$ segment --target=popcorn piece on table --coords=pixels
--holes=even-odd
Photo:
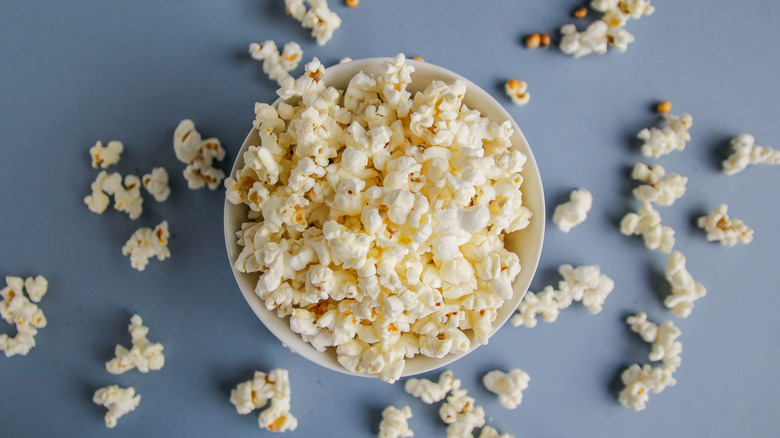
[[[490,426],[486,426],[481,429],[480,434],[478,438],[514,438],[513,435],[507,433],[503,434],[499,434],[499,432],[494,428]]]
[[[476,428],[481,427],[485,424],[485,416],[484,409],[480,406],[476,406],[474,398],[470,397],[465,389],[456,389],[451,392],[446,401],[441,407],[439,412],[442,420],[447,424],[447,438],[466,437],[471,436],[472,431]]]
[[[290,77],[289,72],[295,69],[303,58],[303,52],[301,46],[296,42],[287,42],[280,53],[274,40],[268,40],[260,44],[256,43],[251,43],[249,47],[249,52],[252,58],[259,61],[263,61],[263,71],[273,80],[279,82],[286,77]]]
[[[8,358],[15,355],[27,355],[36,344],[34,338],[37,334],[39,329],[47,326],[47,321],[42,311],[36,304],[46,292],[48,283],[44,277],[39,275],[35,278],[29,277],[25,280],[20,277],[6,276],[7,287],[0,289],[0,295],[3,299],[0,303],[0,316],[7,322],[15,326],[17,333],[13,338],[5,334],[0,334],[0,348]],[[25,287],[28,287],[27,292],[29,299],[25,296]]]
[[[382,411],[382,419],[379,425],[379,429],[378,438],[396,438],[413,437],[414,433],[409,427],[407,420],[412,417],[412,412],[410,406],[405,406],[399,410],[393,406],[389,406]]]
[[[225,152],[217,138],[202,139],[200,133],[196,130],[193,121],[186,119],[180,122],[174,133],[174,150],[178,159],[187,165],[183,173],[190,189],[198,189],[206,185],[212,190],[216,189],[225,177],[223,170],[213,167],[214,160],[220,161],[224,160]]]
[[[650,4],[650,0],[591,0],[590,7],[594,10],[605,14],[602,19],[607,22],[610,26],[623,27],[628,20],[632,19],[637,20],[644,16],[650,16],[655,12],[655,8]]]
[[[659,212],[653,208],[651,203],[647,202],[643,202],[642,207],[635,213],[629,213],[621,219],[620,228],[621,233],[628,236],[635,235],[642,235],[645,246],[649,249],[654,250],[658,249],[666,253],[670,253],[675,244],[674,231],[670,226],[661,226],[661,217]]]
[[[555,291],[553,287],[548,285],[540,292],[536,294],[530,291],[527,291],[518,308],[517,314],[514,315],[510,321],[513,326],[518,327],[522,325],[529,328],[535,327],[537,323],[536,315],[540,313],[546,322],[554,322],[557,318],[560,312],[558,304],[555,298]]]
[[[747,244],[751,242],[753,238],[754,231],[749,227],[740,219],[731,219],[728,214],[728,206],[725,204],[721,204],[708,215],[700,217],[697,222],[698,226],[706,231],[706,235],[707,241],[718,241],[725,246],[732,247],[738,243]]]
[[[253,379],[241,383],[230,393],[230,401],[236,408],[238,413],[243,415],[264,407],[270,402],[270,406],[259,414],[259,426],[273,432],[283,432],[297,428],[297,419],[290,413],[291,391],[288,371],[284,369],[273,369],[267,374],[257,370],[254,374]]]
[[[143,211],[143,199],[141,196],[141,181],[136,175],[126,175],[123,183],[122,176],[118,173],[109,174],[104,171],[101,171],[92,185],[92,194],[86,197],[84,200],[90,210],[96,213],[100,214],[105,210],[109,203],[108,195],[114,196],[114,207],[116,210],[126,212],[132,220],[138,219]]]
[[[646,157],[653,157],[657,158],[675,151],[683,151],[687,142],[691,139],[689,130],[692,125],[692,118],[690,114],[685,114],[681,117],[670,114],[663,114],[664,122],[664,126],[661,128],[652,127],[641,130],[636,136],[645,143],[641,146],[641,154]]]
[[[674,325],[672,321],[667,321],[660,325],[648,321],[646,313],[643,312],[638,314],[629,316],[626,320],[632,330],[640,335],[644,341],[652,344],[652,349],[649,355],[649,360],[654,361],[662,361],[666,369],[673,373],[679,367],[681,360],[682,344],[676,340],[681,334],[680,330]]]
[[[563,232],[567,233],[575,226],[583,222],[587,217],[587,213],[591,210],[593,199],[592,195],[587,189],[578,189],[571,192],[569,201],[561,204],[556,207],[553,217],[553,221]]]
[[[517,80],[513,78],[507,81],[505,85],[505,93],[509,96],[511,100],[515,105],[522,106],[528,103],[530,99],[530,95],[527,91],[527,86],[526,82]]]
[[[723,162],[723,171],[728,175],[733,175],[746,169],[748,165],[753,165],[766,164],[775,165],[780,164],[780,150],[765,146],[756,145],[754,137],[748,134],[742,134],[731,140],[732,152],[730,156]]]
[[[650,392],[659,393],[668,387],[676,385],[676,381],[672,376],[671,370],[659,367],[654,367],[648,364],[641,366],[638,364],[634,364],[622,373],[621,378],[625,386],[619,395],[619,402],[625,407],[638,411],[644,410],[649,399]]]
[[[106,367],[107,371],[113,374],[121,374],[134,368],[143,373],[147,373],[151,370],[160,370],[164,365],[165,361],[165,357],[163,353],[164,346],[159,343],[152,343],[148,340],[147,336],[149,329],[145,325],[144,327],[142,318],[138,314],[131,316],[131,322],[128,329],[132,339],[132,346],[129,350],[118,344],[115,349],[115,357],[106,363]]]
[[[329,9],[327,4],[327,0],[285,0],[286,12],[292,17],[301,23],[304,28],[312,29],[312,35],[316,40],[318,45],[324,45],[331,39],[334,31],[340,27],[341,23],[340,17]],[[309,8],[305,7],[308,2]]]
[[[530,376],[525,372],[519,368],[515,368],[506,373],[499,370],[494,370],[489,372],[483,376],[483,383],[488,390],[498,395],[499,401],[502,406],[508,409],[514,409],[522,402],[522,391],[526,389],[530,380]]]
[[[94,393],[93,402],[98,405],[106,407],[108,411],[105,416],[105,423],[107,428],[114,428],[117,424],[117,420],[126,414],[135,410],[140,402],[141,396],[137,395],[133,387],[126,388],[122,388],[116,385],[111,385],[99,389]]]
[[[155,257],[161,262],[170,256],[170,252],[167,246],[169,235],[167,220],[158,224],[153,230],[147,227],[142,227],[136,230],[122,248],[123,255],[130,257],[132,267],[142,272],[147,265],[150,258]]]
[[[642,202],[649,202],[664,206],[672,205],[675,201],[684,195],[686,191],[687,178],[679,175],[675,173],[671,173],[664,178],[666,171],[661,165],[655,165],[651,167],[643,163],[636,163],[632,171],[631,177],[635,180],[647,183],[638,187],[633,190],[633,194],[635,198]]]
[[[99,140],[89,151],[92,158],[92,167],[105,169],[119,162],[121,154],[123,150],[123,144],[119,141],[111,141],[104,147]]]
[[[451,370],[446,370],[440,376],[438,382],[434,382],[430,380],[422,378],[411,378],[406,381],[404,387],[406,392],[420,399],[427,404],[432,404],[442,400],[446,397],[449,392],[455,389],[459,389],[461,385],[460,379],[455,379]]]
[[[598,20],[591,23],[584,31],[579,32],[574,24],[568,24],[561,27],[560,32],[562,36],[559,47],[564,54],[571,55],[577,58],[595,53],[600,54],[606,53],[608,45],[608,32],[609,28],[604,21]]]
[[[671,294],[665,298],[664,305],[672,310],[670,311],[677,316],[685,318],[691,313],[695,301],[706,295],[706,288],[700,283],[695,281],[692,276],[687,270],[685,266],[686,258],[678,251],[674,251],[668,259],[665,274],[671,288]]]
[[[170,188],[168,184],[169,176],[166,170],[162,167],[155,167],[149,174],[145,174],[142,178],[144,188],[154,197],[157,202],[164,202],[170,196]]]

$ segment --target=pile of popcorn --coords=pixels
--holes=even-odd
[[[37,305],[48,290],[48,281],[41,275],[24,279],[20,277],[6,276],[6,287],[0,290],[1,301],[0,302],[0,316],[8,323],[15,326],[17,334],[11,337],[4,333],[0,335],[0,348],[7,357],[18,355],[27,355],[36,344],[35,339],[39,329],[46,326],[47,321],[42,311]]]
[[[284,369],[273,369],[267,374],[261,371],[255,371],[253,379],[241,383],[230,393],[230,402],[235,406],[238,413],[244,415],[266,406],[270,399],[270,405],[259,414],[259,427],[274,432],[294,431],[298,423],[296,417],[290,413],[291,405],[291,390],[288,370]]]
[[[634,42],[634,36],[625,29],[627,22],[632,19],[636,20],[642,17],[652,15],[656,9],[650,4],[650,0],[591,0],[590,8],[603,14],[601,18],[593,22],[584,31],[578,31],[576,25],[572,24],[564,25],[560,30],[562,37],[559,47],[563,53],[579,58],[593,53],[602,54],[606,53],[609,46],[621,52],[625,51],[630,43]]]
[[[257,103],[255,123],[262,143],[249,147],[243,156],[244,166],[225,181],[228,201],[249,206],[249,215],[237,235],[242,251],[233,264],[239,272],[260,273],[255,292],[280,317],[290,317],[291,328],[320,351],[334,346],[341,365],[352,372],[376,375],[391,383],[400,377],[406,359],[419,354],[435,358],[468,352],[473,344],[486,344],[500,305],[513,296],[512,282],[521,270],[518,256],[504,248],[503,235],[527,227],[533,213],[523,205],[521,187],[526,156],[511,146],[511,122],[495,123],[462,103],[467,86],[462,81],[434,82],[414,96],[407,90],[414,69],[401,54],[383,64],[379,75],[356,74],[343,93],[323,83],[324,68],[315,57],[300,78],[283,80],[278,94],[284,99],[276,106]]]

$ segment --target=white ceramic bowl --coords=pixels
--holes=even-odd
[[[494,333],[508,320],[519,304],[529,287],[540,258],[545,226],[545,209],[542,183],[534,156],[521,130],[503,107],[488,93],[470,81],[448,70],[429,63],[407,60],[415,69],[408,90],[414,93],[422,90],[434,80],[440,80],[449,83],[457,79],[463,80],[468,86],[463,102],[470,108],[480,110],[483,115],[499,123],[509,119],[514,129],[513,146],[528,157],[523,170],[524,181],[522,185],[523,204],[533,212],[530,226],[507,236],[505,240],[506,249],[518,254],[522,269],[513,284],[514,296],[499,309],[494,324]],[[254,292],[259,275],[238,272],[233,266],[241,250],[235,234],[246,220],[248,209],[247,205],[235,205],[226,200],[224,208],[224,229],[228,257],[239,287],[247,302],[265,326],[278,338],[291,349],[311,361],[329,369],[348,374],[352,374],[338,363],[334,347],[320,353],[289,328],[289,318],[279,318],[274,311],[267,310],[264,303]],[[361,70],[368,74],[378,75],[381,63],[392,58],[369,58],[336,65],[326,68],[324,78],[326,84],[344,90],[350,79]],[[419,355],[407,360],[402,376],[408,376],[430,371],[448,364],[465,355],[450,354],[438,359]],[[243,155],[249,146],[261,144],[256,128],[251,130],[237,155],[230,175],[235,179],[236,171],[244,166]],[[470,352],[477,347],[473,342]]]

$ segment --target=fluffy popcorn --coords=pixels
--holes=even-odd
[[[312,29],[312,35],[316,40],[318,45],[324,45],[331,39],[334,31],[340,27],[341,23],[340,17],[329,9],[327,4],[327,0],[285,0],[285,4],[287,13],[301,23],[304,28]],[[309,8],[305,7],[308,2]]]
[[[604,13],[605,21],[611,26],[619,27],[625,25],[625,22],[631,19],[637,20],[644,16],[652,15],[656,9],[650,4],[650,0],[592,0],[590,6],[593,10]]]
[[[117,420],[128,413],[134,411],[140,403],[141,396],[136,394],[134,387],[122,388],[116,385],[111,385],[96,390],[93,397],[93,402],[98,405],[106,407],[108,411],[104,417],[105,421],[106,427],[113,428],[117,425]]]
[[[530,95],[527,91],[527,84],[523,81],[519,81],[515,79],[511,79],[506,82],[505,87],[505,93],[509,96],[511,100],[515,105],[522,106],[528,103],[530,99]]]
[[[622,218],[620,225],[620,229],[621,233],[628,236],[635,235],[642,235],[645,246],[649,249],[654,250],[658,249],[666,253],[670,253],[675,244],[674,231],[671,227],[661,225],[661,217],[659,212],[653,208],[651,203],[647,202],[643,202],[642,207],[635,213],[629,213]]]
[[[149,329],[145,325],[144,327],[142,318],[138,314],[131,316],[131,320],[128,330],[131,335],[132,341],[132,346],[129,350],[121,345],[115,346],[115,357],[106,363],[106,367],[107,371],[113,374],[121,374],[132,369],[136,369],[145,374],[151,370],[160,370],[164,365],[165,361],[165,357],[163,353],[164,346],[159,343],[152,343],[148,340],[147,336]]]
[[[510,322],[513,326],[518,327],[522,325],[529,328],[535,327],[537,323],[537,315],[541,314],[544,320],[548,322],[554,322],[557,318],[560,312],[557,300],[555,298],[555,289],[551,286],[546,286],[541,292],[537,293],[528,291],[519,305],[517,313],[511,318]]]
[[[161,262],[170,256],[170,252],[167,246],[169,236],[168,225],[167,221],[163,221],[153,229],[142,227],[135,231],[122,248],[123,255],[130,256],[131,266],[139,271],[143,271],[147,265],[150,258],[155,257]]]
[[[379,425],[379,429],[378,438],[396,438],[413,437],[414,433],[409,427],[407,420],[412,417],[411,407],[405,406],[399,410],[393,406],[389,406],[382,411],[382,419]]]
[[[162,167],[155,167],[149,174],[145,174],[142,178],[144,188],[154,197],[157,202],[164,202],[170,194],[170,188],[168,184],[169,176],[166,170]]]
[[[187,165],[183,173],[190,189],[199,189],[207,185],[211,190],[215,190],[225,178],[224,172],[220,169],[213,167],[214,160],[221,161],[225,158],[225,151],[219,140],[215,138],[203,139],[192,121],[188,119],[183,119],[174,131],[174,149],[177,159]]]
[[[753,238],[754,231],[749,227],[740,219],[731,219],[728,214],[728,206],[725,204],[721,204],[708,215],[699,217],[697,222],[698,226],[706,231],[706,237],[707,241],[719,241],[723,246],[732,247],[738,243],[747,244],[751,242]]]
[[[591,23],[584,31],[579,32],[574,24],[568,24],[563,26],[560,30],[562,36],[559,47],[564,54],[571,55],[577,58],[595,53],[600,54],[606,53],[608,45],[608,39],[607,34],[609,29],[607,25],[604,21],[598,20]]]
[[[99,140],[89,151],[90,155],[92,158],[92,167],[105,169],[119,162],[121,154],[123,150],[123,144],[119,141],[111,141],[104,147]]]
[[[587,217],[587,213],[591,210],[593,199],[592,195],[587,189],[578,189],[571,192],[569,201],[561,204],[556,207],[553,217],[553,221],[563,232],[567,233],[575,226],[583,222]]]
[[[474,398],[469,397],[465,389],[454,389],[441,407],[439,412],[442,420],[447,424],[447,438],[467,437],[471,437],[472,432],[475,428],[482,427],[485,423],[485,415],[484,410],[481,406],[477,406]]]
[[[15,355],[27,355],[36,344],[35,339],[39,329],[46,326],[47,321],[41,309],[36,305],[47,291],[48,283],[44,277],[40,275],[34,278],[30,277],[24,280],[20,277],[6,276],[6,287],[0,290],[1,301],[0,302],[0,316],[7,322],[15,326],[17,333],[13,338],[5,334],[0,334],[0,348],[8,358]],[[25,296],[25,287],[29,298]]]
[[[619,402],[625,407],[638,411],[644,410],[649,399],[650,392],[659,393],[668,387],[676,385],[676,380],[672,377],[672,373],[669,369],[658,367],[654,367],[648,364],[641,366],[638,364],[634,364],[622,373],[621,379],[625,386],[619,395]]]
[[[527,389],[530,378],[528,374],[519,368],[515,368],[506,373],[499,370],[494,370],[489,372],[483,376],[483,383],[488,390],[498,395],[499,401],[502,406],[508,409],[514,409],[522,402],[522,391]]]
[[[287,42],[280,53],[274,40],[267,40],[261,44],[257,43],[251,43],[249,47],[249,52],[252,58],[259,61],[263,61],[263,70],[271,79],[280,83],[282,79],[290,77],[289,72],[295,69],[303,58],[303,52],[301,46],[296,42]]]
[[[669,174],[664,178],[666,171],[661,165],[655,165],[651,167],[643,163],[636,163],[632,171],[631,176],[634,180],[647,183],[638,187],[633,190],[633,194],[635,198],[642,202],[654,203],[658,205],[667,206],[671,205],[686,193],[687,178],[674,173]]]
[[[663,361],[665,368],[672,372],[676,371],[681,362],[680,355],[682,351],[682,344],[676,340],[681,334],[680,330],[674,326],[673,321],[667,321],[660,325],[648,321],[646,313],[643,312],[638,314],[627,317],[626,321],[629,325],[632,331],[639,334],[645,342],[652,344],[652,349],[649,355],[650,361]]]
[[[741,134],[731,140],[732,153],[729,156],[723,163],[723,171],[728,175],[733,175],[746,169],[748,165],[771,164],[775,165],[780,164],[780,150],[765,146],[756,145],[754,137],[749,134]]]
[[[681,117],[670,114],[663,114],[664,124],[663,128],[652,127],[641,130],[636,137],[644,142],[641,147],[641,152],[643,156],[657,158],[675,151],[683,151],[687,142],[691,140],[689,130],[692,125],[692,118],[690,114],[685,114]]]
[[[85,203],[91,211],[98,214],[102,214],[110,203],[109,195],[114,196],[114,207],[116,210],[126,212],[131,219],[135,220],[143,213],[143,199],[140,191],[141,183],[137,176],[133,175],[126,175],[123,182],[122,176],[118,173],[112,173],[110,174],[105,171],[101,171],[91,185],[92,193],[83,199]]]
[[[288,371],[284,369],[273,369],[268,374],[256,370],[252,379],[241,383],[230,393],[230,402],[235,406],[238,413],[244,415],[268,405],[268,407],[259,414],[259,426],[272,432],[278,432],[291,431],[297,428],[297,418],[290,413],[291,405],[291,391]]]
[[[671,291],[670,295],[665,298],[664,305],[671,310],[671,312],[677,316],[685,318],[691,313],[695,301],[706,295],[706,288],[700,283],[695,281],[692,276],[687,270],[685,266],[686,260],[683,254],[678,251],[674,251],[667,261],[665,276],[670,285]]]
[[[507,433],[503,434],[499,434],[499,432],[494,428],[490,426],[486,426],[481,429],[480,434],[478,438],[514,438],[513,435]]]
[[[438,382],[434,382],[430,380],[422,378],[411,378],[407,380],[404,386],[405,391],[415,397],[420,398],[425,404],[432,404],[442,400],[446,397],[449,392],[455,389],[459,389],[461,385],[460,379],[455,379],[451,371],[447,370],[440,375]]]

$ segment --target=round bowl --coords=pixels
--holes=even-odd
[[[542,184],[538,168],[530,147],[519,127],[502,105],[488,93],[470,81],[451,71],[429,63],[411,60],[406,61],[415,68],[408,90],[414,93],[422,90],[434,80],[439,80],[449,83],[457,79],[464,81],[468,87],[463,101],[469,108],[479,110],[483,115],[498,123],[509,120],[513,126],[512,147],[528,156],[522,172],[524,179],[522,186],[523,204],[534,213],[528,228],[508,234],[505,239],[505,247],[518,255],[522,269],[513,284],[514,295],[498,309],[491,336],[511,317],[528,289],[538,265],[542,247],[545,224],[545,208]],[[280,340],[289,348],[312,362],[332,370],[352,375],[369,376],[348,371],[338,363],[334,347],[321,353],[290,329],[289,318],[279,318],[274,311],[269,311],[262,300],[254,292],[259,275],[242,273],[235,269],[234,263],[242,249],[237,243],[236,232],[247,219],[248,207],[244,205],[233,205],[226,198],[224,208],[224,230],[228,257],[238,285],[244,297],[261,322]],[[369,75],[379,74],[380,64],[392,58],[368,58],[331,66],[325,70],[324,81],[328,85],[344,91],[353,76],[362,70]],[[419,354],[406,361],[402,377],[413,375],[433,370],[453,362],[466,354],[449,354],[441,358],[432,358]],[[235,178],[237,170],[244,166],[243,155],[249,146],[261,144],[257,129],[252,129],[236,156],[230,176]],[[470,352],[478,346],[472,342]]]

